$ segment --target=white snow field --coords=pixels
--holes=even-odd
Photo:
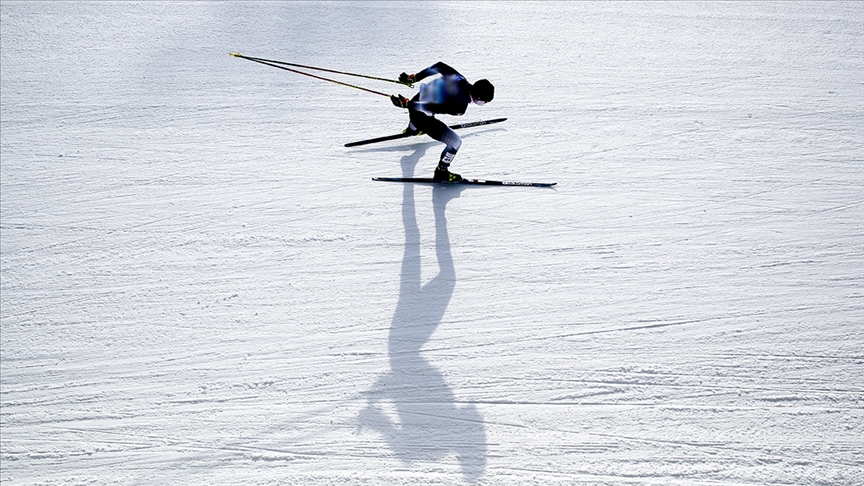
[[[14,2],[2,1],[2,222],[2,473],[2,484],[568,485],[579,484],[748,485],[864,485],[864,2],[542,3]],[[347,149],[344,143],[401,132],[408,116],[387,98],[228,56],[235,53],[390,78],[444,61],[473,81],[487,77],[497,86],[494,102],[442,120],[453,123],[508,117],[504,123],[460,131],[465,140],[452,168],[467,177],[559,183],[555,188],[437,186],[374,182],[372,176],[431,175],[443,145],[424,137]],[[389,94],[417,92],[395,84],[318,72],[329,77]]]

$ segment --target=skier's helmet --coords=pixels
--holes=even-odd
[[[494,96],[494,87],[489,81],[485,79],[481,79],[476,82],[472,85],[471,93],[475,100],[478,100],[484,102],[489,102],[493,100]]]

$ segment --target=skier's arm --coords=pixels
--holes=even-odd
[[[427,77],[437,74],[444,76],[455,74],[459,74],[456,70],[451,67],[443,62],[439,62],[425,69],[414,75],[415,81],[419,81]]]
[[[407,83],[405,84],[418,82],[428,77],[438,74],[445,76],[456,74],[456,75],[460,74],[457,71],[448,65],[442,62],[439,62],[413,75],[409,75],[405,73],[402,73],[399,78],[400,82]]]

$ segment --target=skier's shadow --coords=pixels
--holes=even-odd
[[[458,459],[464,479],[472,483],[484,474],[486,463],[486,436],[481,415],[473,404],[457,406],[453,393],[440,371],[422,356],[421,349],[441,322],[454,290],[456,279],[445,215],[446,203],[460,195],[462,187],[434,185],[432,199],[436,230],[435,245],[439,273],[424,285],[421,279],[420,234],[415,212],[414,184],[404,184],[402,215],[405,232],[405,246],[401,272],[400,295],[390,328],[388,344],[390,372],[380,377],[367,393],[368,406],[358,415],[359,428],[371,428],[384,436],[395,456],[404,463],[437,462],[454,455]],[[413,153],[402,158],[403,177],[411,177],[418,162],[430,145],[416,147]]]

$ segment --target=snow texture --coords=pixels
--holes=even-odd
[[[2,472],[3,484],[313,484],[354,485],[758,484],[861,485],[864,473],[864,2],[531,3],[19,2],[2,1]],[[496,86],[496,100],[446,123],[509,117],[505,124],[467,129],[452,170],[471,177],[559,183],[554,189],[511,187],[439,187],[373,182],[371,176],[430,176],[443,146],[422,137],[347,150],[343,143],[402,131],[408,116],[385,98],[228,56],[230,52],[391,78],[445,60],[472,81],[488,77]],[[339,80],[394,94],[416,92],[394,84],[333,75]]]

